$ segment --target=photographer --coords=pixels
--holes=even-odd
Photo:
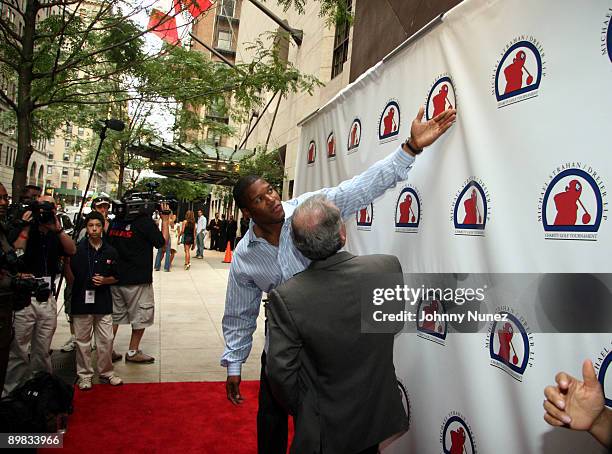
[[[40,196],[37,202],[32,202],[22,217],[23,227],[19,228],[18,238],[14,241],[14,249],[23,251],[24,272],[43,279],[49,286],[52,292],[46,301],[39,301],[33,297],[29,306],[15,312],[14,325],[15,334],[11,344],[7,374],[4,388],[4,392],[8,394],[23,381],[27,380],[30,374],[39,371],[51,372],[50,347],[57,323],[56,310],[56,301],[53,295],[55,278],[60,272],[60,257],[74,255],[76,251],[75,243],[63,230],[57,217],[54,199],[49,196]]]
[[[160,216],[162,221],[161,233],[153,220],[151,212],[143,211],[133,216],[117,215],[111,224],[108,233],[109,244],[117,250],[119,257],[118,264],[119,284],[112,287],[113,311],[113,329],[115,336],[120,324],[131,324],[132,330],[129,348],[125,358],[126,362],[141,363],[154,363],[154,358],[142,352],[139,348],[145,328],[151,326],[154,320],[154,297],[152,284],[153,264],[153,248],[162,248],[166,243],[169,237],[169,217],[170,211],[167,203],[162,203]],[[113,361],[120,360],[123,356],[113,351]]]
[[[5,268],[5,263],[0,269],[0,391],[4,386],[4,381],[7,368],[10,345],[12,337],[12,327],[13,307],[12,300],[14,292],[10,289],[12,280],[9,270]],[[9,197],[4,186],[0,182],[0,221],[2,224],[6,221],[8,202]],[[3,225],[0,230],[0,245],[3,255],[9,253],[12,249],[7,239]]]

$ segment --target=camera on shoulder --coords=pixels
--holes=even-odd
[[[127,221],[131,221],[141,216],[152,216],[156,211],[162,214],[169,214],[171,210],[177,210],[178,202],[174,195],[165,196],[158,192],[159,182],[149,182],[145,184],[149,191],[145,192],[127,192],[122,199],[113,201],[112,213],[114,214],[116,219]],[[170,210],[161,210],[161,204],[168,204]]]
[[[13,204],[8,207],[8,221],[13,225],[22,227],[28,224],[33,225],[41,225],[55,223],[55,207],[53,203],[46,201],[32,201],[28,203],[17,203]],[[32,212],[32,218],[29,223],[22,220],[23,214],[28,211]]]

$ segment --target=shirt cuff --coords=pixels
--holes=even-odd
[[[241,369],[242,363],[238,362],[234,363],[228,363],[227,368],[227,372],[228,376],[240,376],[241,374]]]
[[[398,163],[399,164],[406,167],[406,168],[411,167],[415,160],[415,157],[410,155],[402,149],[401,144],[396,151],[396,156],[395,158]]]

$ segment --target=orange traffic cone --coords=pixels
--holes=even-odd
[[[225,253],[225,256],[223,260],[223,263],[231,263],[232,261],[232,252],[230,244],[230,241],[228,241]]]

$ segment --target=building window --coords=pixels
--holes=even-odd
[[[49,144],[51,145],[55,145],[55,140],[54,138],[50,138],[49,140]]]
[[[60,187],[64,189],[68,188],[67,187],[67,183],[66,181],[62,181]]]
[[[217,46],[218,48],[231,51],[232,49],[232,36],[231,32],[222,30],[218,30]]]
[[[52,185],[52,181],[50,180],[46,180],[46,185],[45,183],[46,188],[50,188]]]
[[[68,135],[72,135],[73,128],[71,124],[67,123],[66,128],[66,132]]]
[[[78,190],[78,185],[77,183],[73,183],[72,188],[74,190]]]
[[[84,129],[83,127],[79,127],[78,130],[78,134],[79,136],[83,136],[84,134]]]
[[[71,147],[71,140],[67,139],[65,141],[65,148],[67,149]]]
[[[68,175],[68,168],[64,167],[62,169],[62,177],[67,177]]]
[[[80,154],[76,154],[75,157],[75,163],[80,163],[81,161],[81,156]]]
[[[54,158],[54,154],[52,153],[48,153],[47,156],[48,156],[48,160],[53,160]]]
[[[220,7],[220,15],[228,17],[234,17],[235,1],[236,0],[222,0]]]
[[[74,169],[73,175],[76,177],[76,176],[80,176],[80,169]]]
[[[343,65],[346,61],[348,57],[350,23],[348,21],[340,25],[336,25],[336,29],[334,41],[334,45],[332,65],[332,71],[331,78],[333,79],[343,72]],[[352,0],[347,0],[347,8],[349,12],[352,10]]]
[[[52,166],[48,166],[47,169],[47,173],[48,175],[53,173],[53,168]]]
[[[64,153],[63,156],[63,161],[67,162],[70,161],[70,154],[68,153]]]

